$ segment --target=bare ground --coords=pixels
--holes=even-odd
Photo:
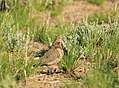
[[[39,12],[34,10],[32,13],[32,17],[38,19],[39,22],[42,23],[45,21],[49,24],[52,25],[52,24],[63,23],[67,23],[74,22],[80,24],[82,24],[84,19],[86,19],[92,15],[97,12],[103,11],[104,12],[110,11],[110,10],[114,9],[115,5],[119,2],[104,1],[106,2],[102,5],[100,6],[94,5],[96,4],[91,4],[83,0],[79,0],[81,1],[75,1],[75,2],[71,4],[66,6],[63,10],[61,14],[59,16],[55,17],[50,14],[50,12]]]
[[[91,63],[85,60],[80,60],[79,62],[80,66],[76,68],[73,72],[72,76],[72,78],[74,74],[76,78],[77,76],[77,79],[78,81],[75,80],[75,82],[71,77],[71,75],[69,75],[63,71],[57,72],[50,75],[48,75],[46,69],[43,74],[42,72],[41,74],[41,69],[39,69],[39,71],[35,74],[26,79],[26,81],[22,83],[20,88],[66,88],[67,85],[70,86],[68,85],[72,86],[71,88],[75,88],[73,86],[75,86],[72,84],[77,84],[78,86],[82,86],[83,83],[81,82],[83,82],[81,78],[86,75],[87,75],[89,71],[91,68]]]

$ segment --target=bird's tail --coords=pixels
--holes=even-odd
[[[42,58],[38,57],[36,58],[40,58],[39,59],[33,60],[33,67],[45,66],[49,66],[46,64],[42,63],[43,56]]]

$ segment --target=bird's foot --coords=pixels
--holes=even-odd
[[[52,68],[48,68],[47,73],[47,75],[52,75],[53,73]]]
[[[59,72],[59,68],[58,68],[57,64],[54,64],[52,68],[53,73],[55,73]]]
[[[47,74],[50,75],[51,75],[58,72],[59,71],[58,67],[54,66],[52,67],[48,67],[48,69]]]

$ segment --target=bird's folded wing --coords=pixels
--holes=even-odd
[[[58,63],[57,61],[59,61],[56,59],[59,59],[60,55],[59,51],[54,47],[53,46],[48,50],[50,51],[46,52],[47,53],[43,56],[41,64],[49,64],[47,65]]]
[[[40,65],[46,64],[45,65],[53,62],[53,60],[54,62],[57,57],[59,53],[58,53],[56,48],[53,46],[44,54],[44,56],[40,58],[38,56],[39,59],[34,60],[33,63],[37,65],[39,64]]]

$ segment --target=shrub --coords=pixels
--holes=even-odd
[[[86,85],[92,87],[105,88],[103,87],[108,88],[110,83],[110,88],[114,86],[117,86],[118,82],[119,81],[117,77],[117,73],[113,72],[114,68],[116,68],[118,65],[118,60],[117,56],[119,52],[119,33],[118,24],[117,22],[111,23],[107,26],[109,27],[101,27],[96,23],[95,22],[90,24],[86,22],[85,25],[81,26],[78,26],[71,32],[66,36],[65,45],[64,43],[66,51],[63,60],[64,58],[64,67],[65,67],[67,72],[71,74],[71,73],[78,65],[78,60],[79,60],[81,55],[82,55],[92,62],[92,64],[94,63],[93,69],[92,67],[93,73],[92,74],[88,74],[86,77],[87,79],[83,81],[90,84],[88,84]],[[108,82],[107,80],[108,78]],[[90,78],[91,77],[93,78]]]

